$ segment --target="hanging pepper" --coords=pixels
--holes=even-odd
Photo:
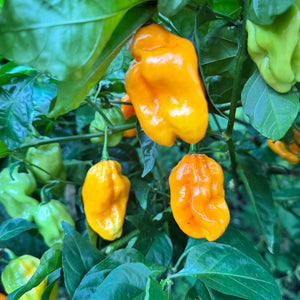
[[[135,111],[133,105],[121,105],[121,110],[125,118],[125,120],[129,119],[131,116],[135,115]],[[124,136],[126,137],[135,137],[137,134],[136,128],[135,128],[124,131]],[[127,94],[123,97],[122,97],[121,101],[126,103],[130,102],[129,96]]]
[[[0,201],[4,206],[8,214],[13,218],[22,218],[32,222],[33,216],[40,202],[30,196],[37,188],[36,182],[34,177],[30,170],[27,170],[27,173],[19,173],[17,166],[11,174],[10,168],[5,168],[1,171],[0,176]]]
[[[82,196],[84,204],[84,208],[88,224],[96,232],[104,239],[112,241],[118,238],[122,235],[122,229],[125,216],[127,202],[129,197],[130,183],[129,179],[125,176],[121,174],[121,166],[117,161],[111,160],[103,160],[91,167],[86,176],[82,189]]]
[[[109,108],[103,108],[101,109],[102,115],[98,112],[95,113],[95,117],[93,121],[91,122],[90,127],[90,132],[93,133],[98,133],[102,131],[104,131],[105,127],[109,125],[105,117],[110,121],[113,126],[116,125],[124,125],[125,123],[125,119],[122,113],[120,108],[117,106],[113,106]],[[122,139],[123,135],[123,134],[122,130],[121,132],[113,133],[109,135],[108,140],[108,146],[113,147],[119,144]],[[103,145],[104,143],[104,136],[98,136],[100,137],[95,137],[90,140],[94,143],[99,143]]]
[[[210,241],[212,241],[220,237],[227,227],[230,219],[229,211],[224,197],[223,178],[223,173],[222,168],[217,162],[203,154],[187,154],[182,159],[172,171],[169,178],[170,191],[171,195],[171,207],[174,218],[182,231],[193,238],[205,238]]]
[[[45,203],[41,203],[38,207],[34,216],[34,220],[38,227],[39,232],[40,232],[44,239],[46,244],[50,247],[57,243],[62,243],[64,235],[61,222],[64,221],[68,223],[75,228],[75,224],[67,208],[64,204],[57,200],[52,200]]]
[[[41,169],[34,167],[35,166],[30,167],[35,177],[38,181],[42,183],[46,183],[49,181],[54,179],[52,176],[56,177],[60,179],[66,179],[66,174],[65,169],[62,158],[62,154],[60,146],[58,143],[53,143],[49,144],[41,145],[37,147],[32,147],[28,149],[26,156],[27,161],[41,168]],[[42,171],[45,170],[46,172]]]
[[[2,293],[0,293],[0,300],[6,300],[7,298],[7,296]]]
[[[296,0],[287,11],[282,14],[277,16],[271,25],[259,25],[247,20],[248,42],[248,52],[252,59],[256,64],[262,76],[265,80],[272,88],[281,93],[288,92],[295,83],[300,81],[300,44],[299,40],[300,34],[300,0]]]
[[[267,142],[269,147],[276,153],[287,161],[292,164],[298,164],[300,161],[300,132],[298,131],[294,128],[293,130],[294,136],[293,138],[287,146],[284,142],[283,142],[279,140],[278,141],[274,141],[270,139],[269,138]]]
[[[10,261],[8,265],[4,269],[1,275],[1,280],[4,287],[5,291],[9,294],[27,283],[34,273],[40,263],[39,259],[33,256],[29,255],[24,255]],[[40,284],[24,294],[18,300],[40,300],[43,293],[47,286],[47,279],[44,279]],[[51,300],[55,300],[57,292],[57,285],[53,289],[49,298]]]
[[[179,37],[169,32],[161,25],[153,24],[140,28],[135,35],[130,46],[130,52],[135,59],[125,77],[125,85],[126,91],[134,107],[136,114],[141,126],[149,137],[156,142],[165,146],[171,146],[174,142],[177,136],[188,143],[198,143],[205,135],[208,123],[208,110],[204,87],[198,72],[198,64],[196,52],[192,44],[189,40]]]

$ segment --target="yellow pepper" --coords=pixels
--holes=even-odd
[[[141,126],[147,135],[153,140],[159,144],[166,146],[172,146],[177,136],[188,143],[194,144],[200,141],[205,135],[208,123],[208,110],[204,87],[198,71],[198,64],[196,52],[192,44],[189,40],[179,37],[169,32],[162,25],[152,24],[139,29],[133,38],[130,47],[130,52],[135,59],[125,77],[125,85],[126,91],[134,107],[136,114]]]
[[[88,224],[96,232],[104,239],[112,241],[121,236],[126,210],[130,187],[130,182],[128,178],[121,174],[121,166],[117,161],[111,160],[103,160],[90,168],[86,176],[82,189],[82,196],[84,204],[84,208]]]

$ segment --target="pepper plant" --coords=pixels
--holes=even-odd
[[[1,274],[0,295],[9,299],[187,299],[249,299],[261,300],[296,299],[300,298],[300,146],[299,141],[300,7],[299,0],[274,1],[252,0],[115,0],[75,1],[0,0],[0,266]]]

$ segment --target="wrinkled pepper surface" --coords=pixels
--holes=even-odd
[[[40,263],[39,259],[33,256],[29,255],[23,255],[9,262],[9,263],[4,269],[1,275],[1,280],[6,292],[9,294],[27,283],[34,273]],[[18,299],[23,300],[40,300],[43,293],[47,286],[47,279],[45,279],[36,287],[32,289],[24,294]],[[49,298],[51,300],[55,300],[57,293],[57,285],[53,289]]]
[[[159,144],[166,146],[171,146],[177,137],[191,144],[199,142],[205,135],[208,123],[208,110],[204,87],[198,72],[198,64],[196,52],[192,44],[189,40],[179,37],[169,32],[162,25],[152,24],[143,27],[138,30],[132,40],[130,51],[135,60],[134,61],[125,76],[125,85],[126,91],[134,107],[138,119],[141,126],[147,135],[153,140]]]
[[[300,161],[300,132],[295,129],[293,129],[294,137],[287,146],[283,141],[279,141],[281,140],[274,141],[270,139],[269,138],[267,142],[269,147],[276,153],[287,161],[292,164],[298,164]]]
[[[121,110],[125,118],[125,120],[129,119],[131,116],[135,115],[135,111],[133,105],[121,105]],[[135,128],[124,131],[124,136],[126,137],[135,137],[137,134],[136,128]],[[121,100],[122,102],[126,102],[126,103],[130,102],[130,99],[128,95],[126,94]]]
[[[125,123],[125,119],[120,108],[117,106],[113,106],[109,108],[102,108],[101,110],[102,112],[111,123],[113,126],[116,125],[124,125]],[[94,120],[91,122],[90,127],[90,132],[93,133],[98,133],[105,130],[105,127],[109,125],[103,116],[98,112],[97,113],[96,111]],[[122,132],[123,131],[115,133],[109,134],[108,139],[108,146],[113,147],[119,144],[122,139],[124,133]],[[92,143],[99,143],[103,145],[104,143],[104,136],[101,136],[97,137],[91,138]]]
[[[22,218],[32,222],[35,211],[40,203],[37,200],[30,196],[37,188],[36,182],[34,177],[30,170],[27,170],[28,173],[19,173],[17,166],[13,171],[11,175],[10,173],[11,171],[9,167],[3,169],[0,174],[0,201],[4,206],[8,214],[13,218]]]
[[[84,204],[84,209],[88,223],[92,229],[96,232],[104,239],[112,241],[121,236],[123,227],[130,187],[130,182],[128,178],[121,174],[121,166],[117,161],[111,160],[103,160],[91,167],[86,176],[82,189],[82,197]]]
[[[65,169],[62,158],[62,154],[60,146],[58,143],[50,143],[52,144],[47,144],[29,148],[26,155],[26,159],[31,163],[43,169],[43,170],[37,168],[33,166],[29,167],[33,173],[35,177],[39,182],[44,183],[54,179],[51,175],[56,177],[62,179],[66,179],[66,174]],[[42,171],[45,170],[46,172]],[[47,174],[49,173],[52,175]]]
[[[288,92],[295,83],[300,81],[300,0],[296,0],[294,4],[285,12],[282,14],[277,16],[271,25],[258,25],[248,20],[246,26],[248,33],[248,52],[252,59],[256,64],[262,76],[265,80],[272,88],[281,93]]]
[[[182,231],[193,238],[205,238],[210,241],[212,241],[220,237],[227,227],[230,219],[229,211],[225,199],[225,194],[223,186],[223,173],[222,168],[217,162],[203,154],[187,154],[182,159],[172,171],[170,175],[169,180],[171,199],[171,207],[174,218]]]
[[[38,227],[39,232],[40,232],[44,239],[46,244],[50,247],[57,243],[62,243],[64,235],[61,222],[64,221],[68,223],[75,228],[75,224],[67,208],[64,204],[57,200],[52,200],[46,203],[41,203],[37,209],[34,216],[34,220]]]

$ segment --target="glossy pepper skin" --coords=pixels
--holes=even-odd
[[[130,51],[135,60],[126,74],[125,79],[125,85],[126,91],[134,107],[136,114],[141,126],[147,135],[153,140],[159,144],[166,146],[172,146],[177,136],[186,142],[193,144],[199,142],[205,135],[208,123],[208,112],[204,86],[198,72],[198,64],[196,52],[192,44],[189,40],[179,37],[169,32],[162,25],[154,24],[142,27],[138,30],[132,40]]]
[[[125,118],[125,120],[129,119],[131,116],[135,115],[135,111],[133,105],[121,105],[121,110]],[[136,128],[135,128],[124,131],[124,136],[126,137],[135,137],[137,134]],[[127,94],[120,100],[123,102],[130,102],[130,99],[128,95]]]
[[[27,283],[32,276],[36,270],[40,262],[39,258],[29,255],[23,255],[11,261],[4,269],[1,275],[1,280],[6,292],[9,294]],[[27,292],[18,299],[22,300],[40,300],[43,293],[47,286],[47,279],[45,279],[36,287]],[[57,286],[53,288],[53,289],[49,299],[54,300],[56,299],[57,290]]]
[[[109,119],[113,126],[114,125],[124,125],[125,123],[125,119],[120,108],[117,106],[113,106],[109,108],[102,108],[101,110],[104,115]],[[98,133],[105,130],[105,127],[108,126],[108,125],[105,119],[98,111],[97,113],[96,111],[94,120],[91,122],[90,127],[90,132],[93,133]],[[122,139],[123,135],[123,131],[115,133],[109,135],[108,138],[108,146],[113,147],[119,144]],[[104,143],[104,136],[99,137],[90,138],[93,143],[99,143],[103,145]]]
[[[6,300],[7,298],[7,296],[1,293],[0,294],[0,300]]]
[[[32,222],[33,216],[40,202],[30,196],[37,188],[36,182],[34,177],[30,170],[27,170],[28,173],[19,173],[17,166],[10,175],[10,168],[5,168],[1,171],[0,176],[0,201],[4,206],[8,214],[13,218],[22,218]]]
[[[267,142],[269,147],[276,153],[287,161],[292,164],[298,164],[300,161],[300,132],[298,132],[295,128],[293,129],[294,137],[288,145],[287,145],[281,141],[274,141],[270,139],[269,138]]]
[[[84,208],[88,224],[96,232],[104,239],[112,241],[121,236],[126,210],[130,187],[130,182],[128,178],[121,174],[121,166],[117,161],[111,160],[103,160],[91,167],[86,176],[82,189],[82,197],[84,204]]]
[[[262,76],[265,80],[272,88],[281,93],[288,92],[295,83],[300,81],[300,4],[300,0],[296,0],[294,4],[284,13],[277,16],[271,25],[258,25],[248,20],[246,26],[248,33],[248,51],[252,59],[256,64]]]
[[[230,219],[229,211],[224,196],[223,179],[223,172],[221,167],[217,162],[203,154],[187,154],[182,159],[172,171],[169,178],[170,191],[171,195],[171,207],[174,218],[182,231],[193,238],[205,238],[209,241],[215,240],[220,237],[227,227]]]
[[[44,239],[46,244],[50,247],[57,243],[62,243],[64,235],[62,227],[61,222],[64,221],[68,223],[75,228],[75,224],[67,208],[64,204],[57,200],[52,200],[46,203],[41,203],[37,209],[34,216],[34,220],[38,227],[39,232],[40,232]]]
[[[26,159],[31,163],[41,168],[56,177],[62,179],[66,179],[66,174],[65,169],[62,158],[62,152],[59,143],[53,143],[51,144],[47,144],[36,147],[29,148],[26,155]],[[42,183],[46,183],[54,178],[50,176],[50,175],[43,171],[33,166],[32,165],[31,170],[38,181]]]

